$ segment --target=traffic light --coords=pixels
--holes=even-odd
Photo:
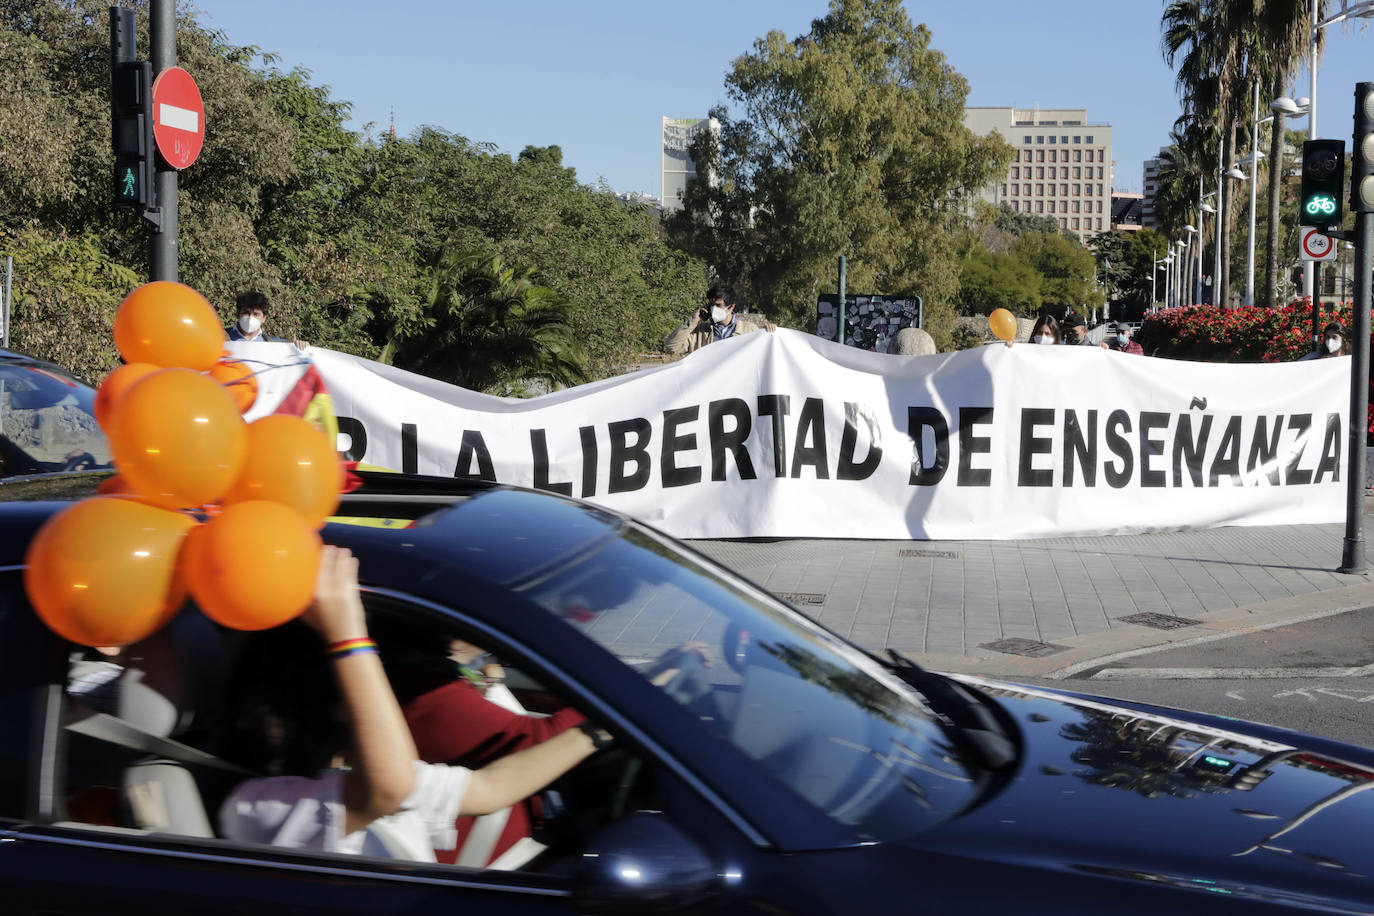
[[[1301,176],[1300,224],[1323,228],[1340,225],[1343,216],[1342,203],[1344,196],[1344,140],[1319,139],[1304,141]]]
[[[1362,82],[1356,84],[1351,186],[1350,191],[1350,207],[1353,212],[1374,212],[1374,82]]]
[[[118,203],[149,209],[155,208],[155,158],[151,101],[152,67],[148,61],[121,61],[113,63],[112,78],[112,137],[115,163],[114,174],[115,198]]]

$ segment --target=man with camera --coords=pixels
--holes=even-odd
[[[679,355],[693,352],[707,344],[760,330],[758,325],[735,315],[736,299],[734,290],[728,286],[713,286],[707,291],[705,304],[664,339],[663,346],[666,353]],[[777,328],[769,321],[761,328],[770,332]]]

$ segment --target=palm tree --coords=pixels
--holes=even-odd
[[[1198,176],[1205,176],[1214,169],[1219,141],[1216,125],[1220,124],[1220,109],[1223,86],[1222,74],[1228,65],[1224,43],[1219,35],[1220,23],[1215,8],[1219,0],[1172,0],[1165,9],[1162,19],[1162,50],[1165,61],[1172,67],[1177,60],[1176,85],[1181,95],[1183,112],[1174,124],[1175,149],[1186,150],[1194,161]],[[1216,203],[1218,220],[1224,217],[1224,187]],[[1220,293],[1219,278],[1214,278],[1214,293]],[[1180,190],[1179,197],[1186,202],[1190,195]]]
[[[417,329],[397,332],[388,343],[381,361],[475,390],[499,389],[496,393],[508,394],[528,380],[538,379],[564,385],[588,381],[583,354],[570,326],[565,302],[553,290],[533,283],[534,268],[507,265],[499,255],[445,248],[435,268],[426,313]]]
[[[1171,131],[1171,145],[1167,152],[1161,154],[1156,195],[1156,211],[1159,216],[1161,230],[1166,237],[1177,237],[1183,230],[1184,225],[1192,222],[1200,184],[1209,172],[1207,146],[1215,135],[1215,131],[1194,130],[1190,132],[1177,127]],[[1198,259],[1192,245],[1206,246],[1199,217],[1198,232],[1189,237],[1189,251],[1181,277],[1185,301],[1191,301],[1196,279],[1195,272]]]
[[[1255,46],[1258,39],[1252,24],[1258,7],[1266,0],[1174,0],[1166,7],[1162,20],[1162,49],[1166,62],[1172,66],[1178,61],[1176,84],[1182,96],[1184,111],[1178,123],[1185,133],[1203,135],[1194,143],[1203,153],[1210,151],[1217,166],[1223,168],[1233,160],[1239,112],[1244,110],[1252,80],[1257,78]],[[1222,226],[1220,260],[1223,268],[1214,280],[1215,303],[1229,302],[1230,185],[1224,181],[1218,184],[1217,218]],[[1218,134],[1209,151],[1208,134]]]
[[[1285,95],[1291,75],[1310,55],[1310,0],[1263,0],[1255,21],[1260,46],[1267,50],[1271,99]],[[1279,272],[1280,209],[1284,168],[1285,114],[1275,110],[1272,124],[1268,157],[1268,235],[1265,254],[1265,271],[1262,301],[1266,306],[1275,306]],[[1317,54],[1319,58],[1324,44],[1324,32],[1317,33]],[[1318,18],[1326,14],[1326,0],[1318,0]]]

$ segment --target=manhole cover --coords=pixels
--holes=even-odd
[[[1153,612],[1145,612],[1118,618],[1119,621],[1165,630],[1181,628],[1198,624],[1201,621]]]
[[[789,603],[795,605],[802,605],[819,606],[824,604],[826,595],[823,593],[807,593],[785,592],[775,592],[776,596]]]
[[[1008,638],[985,644],[980,645],[980,647],[1004,653],[1030,657],[1041,657],[1067,650],[1068,646],[1053,644],[1022,638]]]
[[[929,549],[909,548],[899,549],[898,555],[902,557],[916,557],[946,559],[960,559],[960,553],[953,551],[949,551]]]

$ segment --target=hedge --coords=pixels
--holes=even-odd
[[[1278,309],[1258,308],[1222,309],[1205,305],[1176,307],[1147,314],[1136,337],[1146,354],[1165,358],[1212,362],[1285,362],[1295,360],[1311,352],[1311,304],[1300,300]],[[1334,320],[1349,332],[1353,305],[1349,302],[1322,308],[1318,330]],[[1374,445],[1374,383],[1371,383],[1369,432]]]

